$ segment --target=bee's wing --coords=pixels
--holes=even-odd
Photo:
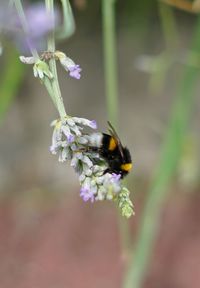
[[[109,121],[107,121],[108,125],[109,125],[110,129],[108,129],[111,135],[117,142],[120,153],[123,159],[124,155],[123,152],[123,148],[119,137],[116,131],[112,125]]]

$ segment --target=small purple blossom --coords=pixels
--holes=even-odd
[[[63,132],[67,139],[69,143],[72,143],[74,141],[74,137],[71,132],[69,127],[66,125],[62,125],[61,128],[62,133]]]
[[[80,67],[80,65],[75,64],[75,62],[64,53],[60,51],[55,51],[54,55],[60,62],[64,69],[68,72],[69,72],[70,77],[72,77],[76,79],[80,79],[81,78],[81,74],[79,73],[83,70]]]
[[[120,181],[121,175],[119,174],[112,173],[112,179],[113,183],[118,183]]]
[[[95,120],[94,120],[90,121],[90,122],[88,126],[92,128],[93,129],[97,129],[97,124]]]
[[[90,120],[83,118],[75,117],[73,118],[75,122],[75,123],[80,124],[82,124],[89,127],[93,129],[97,129],[97,124],[95,120]]]
[[[74,141],[74,136],[71,134],[68,138],[68,142],[71,143]]]
[[[94,199],[94,194],[92,192],[89,188],[90,187],[85,186],[83,187],[82,187],[80,191],[80,195],[83,200],[83,201],[88,202],[86,201],[91,200],[92,204],[94,202],[95,198]]]
[[[58,152],[62,151],[62,155],[66,154],[67,156],[65,157],[61,157],[61,158],[66,160],[68,155],[68,159],[74,158],[77,159],[82,159],[83,163],[85,163],[88,167],[92,167],[92,162],[90,160],[86,155],[82,158],[82,153],[77,153],[78,148],[76,143],[80,143],[78,144],[81,145],[87,144],[88,140],[83,136],[81,130],[84,128],[81,126],[96,127],[95,122],[84,118],[72,117],[67,116],[64,120],[54,120],[51,124],[54,128],[52,138],[52,144],[50,148],[50,152],[53,154],[57,154]],[[73,150],[74,152],[75,157],[73,157],[72,152]],[[77,125],[77,121],[78,123],[80,125]],[[74,160],[71,162],[74,163]]]
[[[73,65],[75,66],[68,67],[69,73],[69,74],[71,77],[79,80],[81,77],[80,73],[82,70],[80,67],[80,65]]]

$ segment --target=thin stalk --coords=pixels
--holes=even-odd
[[[164,37],[166,49],[155,59],[155,63],[154,64],[158,70],[150,76],[150,91],[151,91],[155,94],[159,93],[165,82],[167,72],[168,72],[171,67],[174,63],[174,58],[177,57],[175,54],[178,51],[179,37],[178,33],[173,9],[165,4],[166,3],[158,2],[158,6],[159,10],[160,20],[162,31]]]
[[[60,0],[61,2],[63,14],[63,23],[61,28],[56,34],[56,38],[61,39],[65,39],[70,37],[75,31],[75,22],[73,14],[69,0]]]
[[[137,242],[135,247],[125,281],[124,288],[141,288],[152,252],[159,227],[159,220],[163,202],[166,197],[166,193],[177,166],[178,161],[180,157],[184,137],[187,130],[189,119],[191,114],[195,95],[194,90],[194,85],[199,73],[198,69],[190,66],[185,68],[182,80],[180,83],[174,103],[167,133],[165,137],[161,153],[161,159],[149,192],[141,223],[141,227]],[[199,16],[192,47],[194,51],[199,52],[200,50],[200,18]]]
[[[67,115],[65,109],[62,96],[61,97],[61,93],[59,85],[57,73],[56,62],[54,58],[49,61],[49,63],[50,69],[54,77],[53,78],[51,81],[52,81],[52,86],[54,93],[54,95],[57,106],[61,119],[62,119]],[[55,52],[55,39],[54,30],[52,30],[49,35],[48,39],[47,48],[48,46],[48,51],[53,52]],[[51,17],[52,16],[54,12],[54,1],[52,0],[45,0],[46,6],[46,8]]]
[[[160,21],[162,26],[162,31],[165,39],[166,49],[169,52],[173,52],[174,49],[177,49],[179,41],[179,37],[176,24],[173,8],[161,2],[159,2],[158,5],[160,17]]]
[[[118,112],[119,108],[118,97],[117,62],[116,41],[115,18],[115,0],[102,0],[103,34],[104,56],[104,67],[106,90],[107,114],[109,119],[114,126],[117,127],[118,121]],[[121,239],[122,253],[123,259],[127,259],[128,255],[128,249],[130,245],[130,239],[129,228],[127,219],[122,219],[120,214],[118,219],[119,225],[119,231]]]
[[[53,91],[51,82],[49,78],[48,77],[44,77],[44,78],[43,82],[47,90],[47,91],[53,102],[58,111],[59,111],[58,106],[57,108],[57,103],[54,95],[54,91]]]
[[[57,73],[56,64],[54,59],[51,59],[49,63],[50,68],[53,75],[53,78],[50,83],[49,79],[45,78],[43,82],[51,98],[59,113],[61,118],[64,118],[66,115],[65,109],[62,98],[58,81]],[[26,35],[28,36],[29,32],[29,30],[26,18],[21,1],[22,0],[13,0],[21,22],[21,24]],[[48,41],[48,47],[49,51],[54,52],[55,50],[55,42],[54,31],[52,31],[49,36]],[[53,0],[46,0],[46,4],[47,10],[50,14],[51,16],[54,12],[53,8]],[[32,54],[35,59],[39,59],[39,56],[37,50],[30,45],[29,46],[30,50]]]
[[[118,93],[117,68],[116,43],[115,20],[115,0],[102,0],[102,5],[103,27],[103,34],[104,56],[104,68],[105,74],[106,96],[107,108],[108,112],[107,112],[109,119],[113,124],[113,125],[117,126],[118,110]]]

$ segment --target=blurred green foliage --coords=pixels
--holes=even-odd
[[[24,66],[19,60],[19,56],[16,50],[12,47],[7,47],[3,52],[2,56],[0,56],[4,59],[0,59],[0,61],[2,61],[1,67],[0,82],[0,125],[10,106],[17,95],[21,84],[24,78],[25,70],[26,70]]]
[[[166,192],[175,173],[182,154],[191,114],[194,106],[195,90],[195,84],[198,79],[199,71],[198,65],[196,66],[184,66],[182,78],[178,84],[177,82],[177,91],[174,98],[174,105],[173,105],[169,121],[169,125],[161,148],[161,158],[157,168],[154,172],[154,177],[147,197],[139,234],[137,244],[133,252],[132,258],[125,281],[124,288],[141,288],[143,283],[148,263],[153,250],[156,237],[159,226],[160,213],[167,194]],[[193,41],[191,49],[198,54],[200,53],[200,16],[196,24],[196,30],[194,34]]]

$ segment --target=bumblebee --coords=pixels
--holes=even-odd
[[[119,175],[120,174],[122,178],[128,174],[132,167],[132,163],[131,156],[129,151],[126,147],[122,146],[121,142],[114,128],[111,124],[112,123],[108,122],[109,128],[109,134],[102,133],[101,136],[98,147],[90,147],[93,151],[98,153],[100,157],[104,159],[107,163],[108,164],[108,168],[104,171],[104,175],[106,173],[114,173]]]

